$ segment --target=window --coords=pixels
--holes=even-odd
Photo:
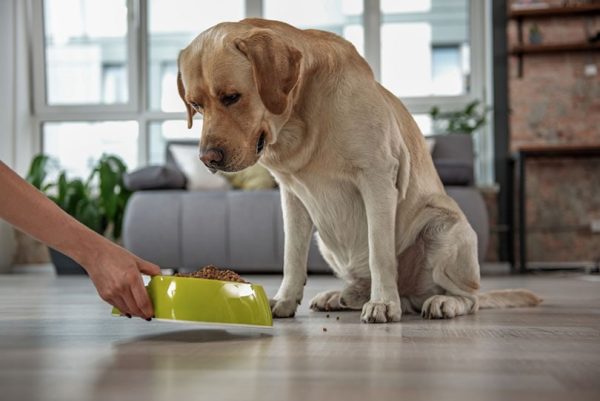
[[[179,120],[168,120],[160,122],[152,122],[149,127],[149,163],[154,164],[163,164],[165,161],[166,144],[170,141],[186,140],[187,141],[200,141],[201,121],[194,122],[195,128],[192,130],[187,129],[187,121],[181,119]],[[195,126],[200,123],[199,127]]]
[[[429,114],[412,114],[413,117],[416,123],[421,131],[425,136],[429,136],[434,134],[433,129],[433,123],[432,119]]]
[[[388,0],[381,3],[382,18],[381,33],[381,70],[382,84],[400,97],[418,97],[436,95],[462,95],[469,92],[469,7],[468,0],[415,0],[408,2],[401,2]]]
[[[48,105],[105,104],[124,103],[128,102],[128,90],[127,67],[128,61],[127,36],[128,32],[127,5],[125,0],[45,0],[43,9],[45,41],[46,100]]]
[[[302,1],[288,0],[264,0],[264,18],[283,21],[302,29],[317,29],[329,31],[338,34],[354,44],[360,54],[364,55],[364,36],[362,24],[363,4],[361,0],[306,0]]]
[[[35,116],[39,123],[39,149],[58,157],[73,174],[83,174],[93,160],[108,152],[122,155],[129,167],[164,162],[166,142],[173,140],[199,140],[201,125],[200,116],[191,131],[187,129],[183,104],[176,90],[177,57],[180,50],[202,31],[219,22],[240,20],[250,15],[285,21],[302,29],[314,28],[333,32],[349,40],[368,61],[378,79],[405,103],[425,135],[435,134],[428,112],[435,104],[443,110],[460,109],[475,98],[485,101],[484,80],[485,11],[491,1],[465,0],[221,0],[215,3],[204,0],[32,0],[34,95]],[[478,168],[480,182],[491,182],[492,141],[489,132],[482,132],[475,140],[481,164]]]
[[[71,121],[69,122],[49,122],[43,124],[43,142],[44,152],[60,161],[61,168],[66,170],[70,176],[82,178],[86,178],[95,163],[103,153],[115,154],[121,158],[129,168],[135,168],[137,164],[137,155],[138,125],[136,121],[121,121],[79,122]]]

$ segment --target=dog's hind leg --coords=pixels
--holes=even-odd
[[[477,292],[479,288],[479,265],[477,255],[477,238],[475,233],[465,217],[450,209],[442,210],[423,231],[427,243],[426,256],[427,269],[431,272],[433,281],[438,286],[445,292],[441,295],[434,295],[425,300],[421,309],[422,316],[426,318],[451,318],[462,315],[473,313],[478,310]]]
[[[358,279],[348,284],[342,291],[326,291],[318,294],[311,300],[310,308],[316,311],[352,310],[361,310],[364,304],[369,300],[370,290],[370,280],[364,279]]]

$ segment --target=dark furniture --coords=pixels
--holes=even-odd
[[[527,250],[526,241],[527,235],[526,212],[526,165],[528,159],[572,157],[600,157],[600,144],[578,145],[563,144],[565,145],[558,145],[524,146],[519,148],[515,156],[518,169],[518,217],[519,243],[520,247],[519,256],[519,272],[524,273],[527,269]]]

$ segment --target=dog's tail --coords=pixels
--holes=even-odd
[[[509,289],[505,290],[498,290],[477,294],[480,309],[502,308],[525,307],[530,307],[539,305],[543,300],[531,291],[524,289]]]

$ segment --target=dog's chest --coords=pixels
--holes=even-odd
[[[302,201],[310,216],[318,232],[323,250],[323,254],[332,267],[340,274],[347,274],[349,269],[355,269],[362,266],[368,268],[368,235],[366,215],[363,201],[357,188],[351,181],[347,181],[338,178],[318,176],[320,177],[289,177],[283,184]]]

